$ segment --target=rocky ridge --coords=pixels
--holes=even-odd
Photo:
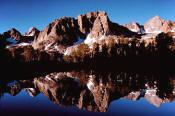
[[[139,24],[136,22],[132,22],[132,23],[122,25],[127,28],[131,31],[135,32],[139,34],[144,34],[145,32],[144,27]]]
[[[154,17],[148,21],[143,25],[141,25],[135,22],[129,24],[121,25],[110,21],[106,12],[104,11],[97,12],[91,12],[82,15],[78,15],[77,18],[68,17],[64,17],[57,19],[53,22],[48,25],[44,30],[40,32],[40,31],[33,27],[28,30],[30,31],[22,35],[20,32],[13,28],[10,30],[1,34],[1,40],[6,40],[9,38],[11,38],[18,42],[16,45],[6,47],[10,50],[12,48],[17,50],[19,49],[26,48],[26,46],[29,46],[36,50],[48,52],[52,52],[65,55],[69,55],[78,48],[78,44],[82,43],[88,45],[90,51],[92,51],[94,43],[98,43],[101,47],[103,43],[107,44],[110,43],[111,39],[113,39],[115,43],[119,43],[122,41],[121,38],[125,41],[133,41],[133,38],[137,42],[137,46],[138,45],[144,42],[147,47],[150,43],[156,46],[156,37],[159,33],[163,32],[165,33],[169,32],[174,33],[175,27],[175,23],[169,20],[165,21],[158,16]],[[9,45],[9,43],[7,42],[4,44]]]
[[[16,41],[17,42],[13,45],[16,45],[22,43],[30,43],[35,39],[39,36],[37,35],[41,32],[39,30],[33,27],[28,30],[30,31],[22,35],[19,31],[14,28],[11,29],[6,32],[5,32],[1,35],[1,39],[4,39],[2,40],[7,41],[6,45],[10,45],[12,43]],[[8,39],[10,38],[11,40],[9,41]]]
[[[33,27],[31,27],[27,33],[23,34],[24,37],[31,37],[31,41],[35,40],[38,36],[40,32],[37,28]]]
[[[136,36],[136,33],[130,31],[126,28],[110,21],[106,13],[107,12],[101,11],[97,12],[89,12],[88,14],[82,15],[78,15],[76,19],[68,17],[64,17],[56,20],[52,23],[47,26],[39,35],[37,39],[35,39],[32,45],[33,45],[34,49],[42,49],[47,50],[53,46],[57,47],[61,46],[65,46],[65,49],[66,48],[73,45],[73,43],[78,41],[78,37],[83,38],[81,39],[86,39],[87,36],[90,40],[94,41],[94,39],[98,40],[99,39],[103,36],[114,35],[131,35],[135,34]],[[55,48],[56,50],[60,51],[60,49]],[[64,50],[64,47],[62,47],[63,48]]]

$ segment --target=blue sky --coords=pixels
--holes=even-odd
[[[169,19],[173,21],[175,21],[175,0],[0,0],[0,33],[4,32],[8,30],[13,27],[20,31],[22,33],[23,33],[27,32],[29,28],[33,26],[39,29],[39,30],[43,30],[47,25],[56,19],[57,19],[64,16],[69,17],[75,17],[75,19],[78,14],[84,14],[88,12],[98,11],[101,10],[105,10],[107,13],[111,21],[121,24],[124,24],[129,23],[134,21],[143,24],[149,19],[157,15],[166,20]]]

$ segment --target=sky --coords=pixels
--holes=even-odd
[[[155,16],[156,15],[160,16],[162,19],[175,21],[175,0],[0,0],[0,33],[2,33],[12,28],[16,28],[18,30],[23,34],[23,33],[28,32],[29,28],[34,26],[40,30],[43,30],[48,24],[52,22],[56,19],[63,17],[72,17],[76,18],[78,14],[85,14],[89,12],[100,11],[106,11],[111,21],[121,24],[126,24],[132,22],[137,22],[141,24],[143,24],[149,19]]]

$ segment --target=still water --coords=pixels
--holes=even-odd
[[[91,115],[106,116],[148,116],[175,116],[175,104],[174,100],[175,96],[175,79],[173,75],[162,74],[158,73],[149,73],[127,72],[105,72],[87,71],[81,70],[77,71],[73,71],[65,72],[55,72],[36,77],[23,80],[17,80],[1,81],[1,86],[0,110],[1,116],[5,116],[40,115],[70,116],[75,115],[85,115],[93,116]]]

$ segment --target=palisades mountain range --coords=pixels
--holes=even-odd
[[[98,64],[107,62],[120,64],[122,62],[128,63],[131,62],[137,63],[146,61],[145,59],[152,62],[158,61],[164,57],[170,57],[175,55],[175,22],[168,20],[165,21],[158,16],[156,16],[148,20],[144,25],[134,22],[128,24],[120,25],[111,21],[105,11],[98,11],[94,12],[90,12],[86,14],[81,14],[76,17],[78,18],[67,17],[63,17],[54,21],[48,25],[45,29],[41,31],[35,28],[36,27],[31,27],[27,33],[21,34],[17,29],[13,28],[1,34],[0,35],[0,48],[2,63],[7,63],[22,64],[29,63],[54,63],[59,64],[63,63],[68,64]],[[169,60],[171,61],[171,57]]]

